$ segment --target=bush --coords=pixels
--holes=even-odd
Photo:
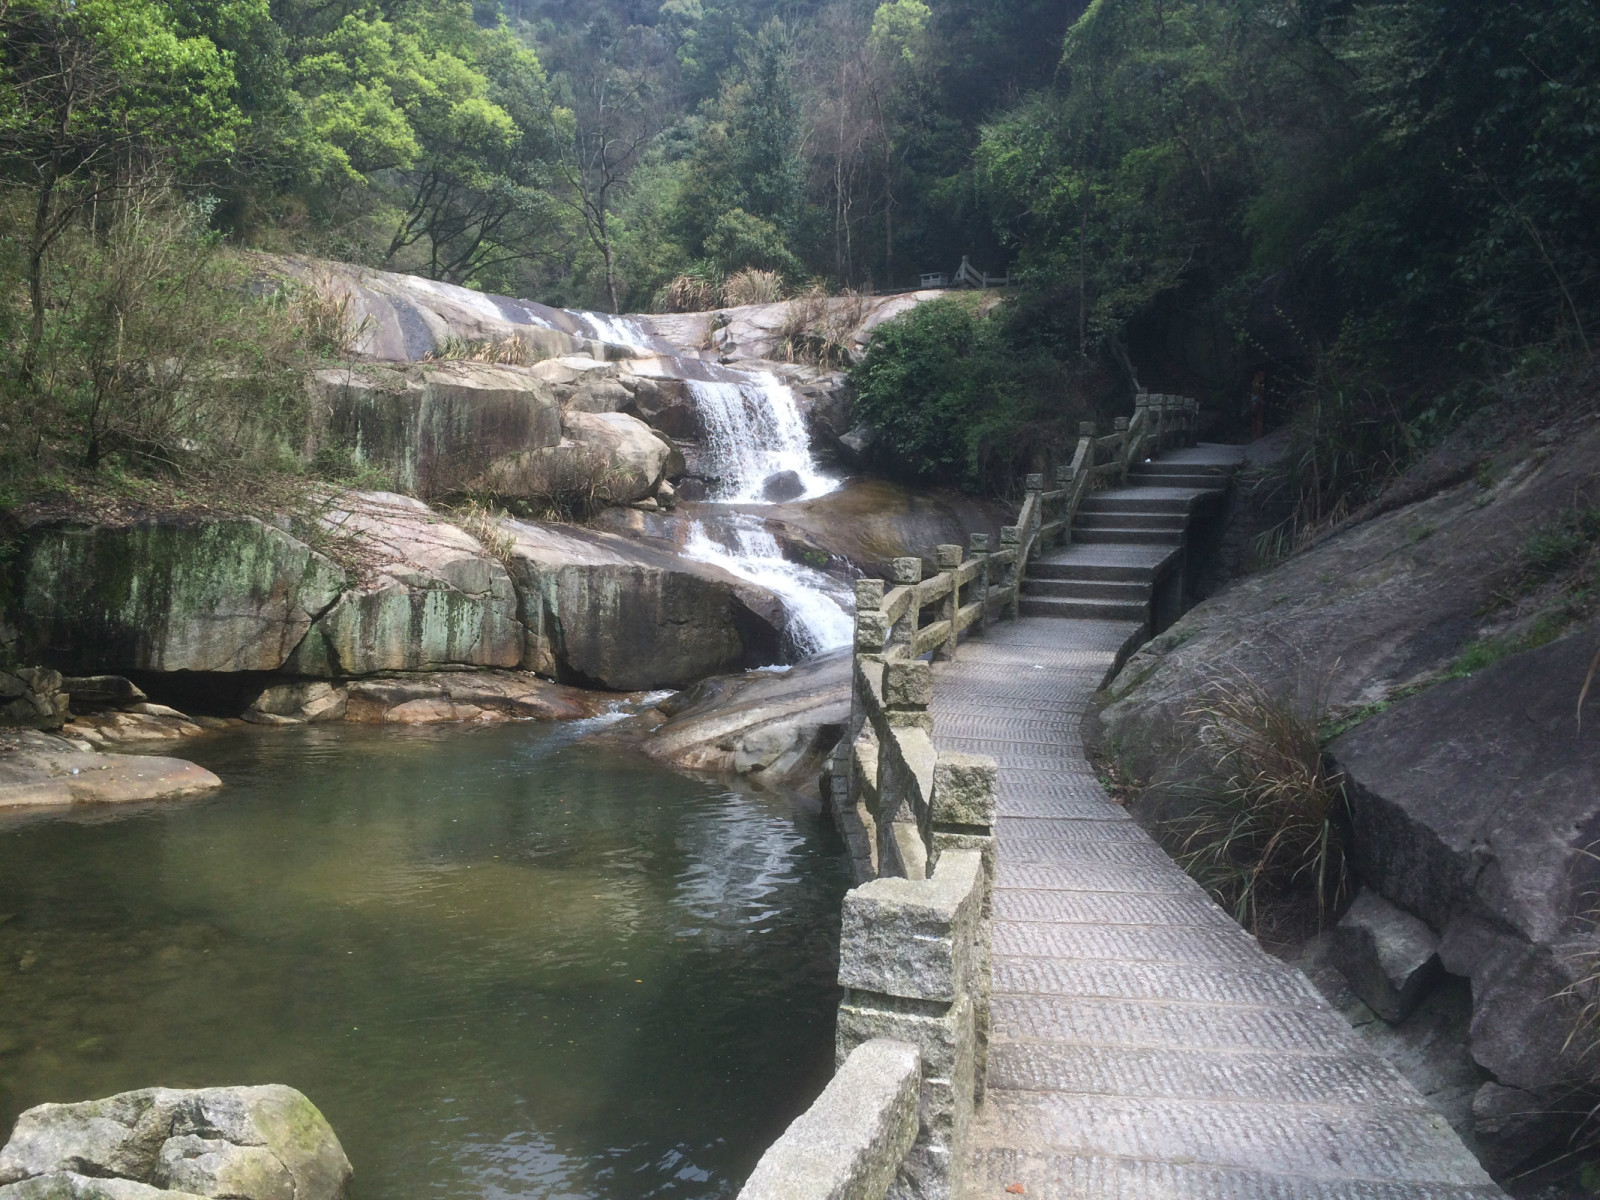
[[[44,479],[61,470],[93,473],[108,465],[179,475],[236,466],[296,471],[306,415],[301,371],[316,354],[338,352],[348,340],[344,308],[311,289],[253,297],[248,270],[205,229],[207,211],[153,185],[130,190],[67,230],[53,247],[46,271],[46,321],[29,371],[19,345],[29,335],[19,322],[3,328],[5,366],[0,369],[0,458],[14,479]],[[0,262],[4,284],[14,295],[23,287],[18,263],[10,258]],[[14,210],[18,196],[0,196],[0,204]]]
[[[1073,367],[1058,360],[1046,347],[1026,344],[1001,314],[983,315],[966,300],[950,297],[929,301],[878,327],[863,360],[851,371],[860,418],[877,428],[883,469],[919,482],[953,484],[970,491],[1004,492],[1022,470],[1045,465],[1043,460],[1073,444],[1085,406],[1072,390],[1079,377]]]

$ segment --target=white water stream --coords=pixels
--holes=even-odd
[[[689,381],[705,431],[710,472],[717,479],[715,502],[746,505],[764,504],[766,483],[779,472],[794,472],[801,491],[790,499],[809,499],[834,490],[840,482],[820,472],[810,452],[809,437],[792,390],[767,372],[749,373],[739,382]],[[814,653],[849,645],[853,634],[853,597],[847,584],[787,558],[758,515],[732,511],[695,523],[683,551],[687,557],[717,565],[732,574],[768,589],[783,599],[790,618],[789,636],[802,653]]]
[[[796,499],[810,499],[834,490],[839,482],[821,473],[810,455],[809,436],[791,389],[767,372],[753,372],[741,383],[690,381],[687,386],[696,401],[707,437],[707,452],[719,481],[717,500],[761,503],[767,481],[779,472],[795,472],[804,490]]]

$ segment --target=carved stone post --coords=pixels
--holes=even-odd
[[[981,561],[973,580],[969,587],[969,596],[975,599],[980,605],[976,628],[979,635],[986,630],[988,622],[989,578],[989,555],[990,539],[988,534],[972,534],[969,545],[971,556]]]
[[[895,622],[891,636],[892,644],[908,644],[914,639],[920,618],[920,608],[914,596],[900,619]],[[891,561],[891,574],[893,583],[896,587],[917,584],[922,579],[922,563],[919,557],[901,557]]]
[[[1018,616],[1020,592],[1023,570],[1021,559],[1021,529],[1017,526],[1006,526],[1001,529],[1000,535],[1002,548],[1009,547],[1015,552],[1012,562],[1003,567],[1004,586],[1007,591],[1004,607],[1007,616],[1014,621]]]
[[[1119,465],[1117,476],[1119,486],[1125,485],[1128,471],[1129,417],[1117,417],[1114,422],[1114,430],[1121,435],[1117,450],[1117,461]]]
[[[952,544],[941,544],[935,548],[936,565],[941,573],[951,572],[951,590],[942,602],[940,619],[948,622],[948,633],[944,644],[935,650],[934,658],[944,660],[952,660],[956,658],[958,634],[956,620],[960,604],[960,587],[954,572],[960,567],[963,556],[963,547]]]

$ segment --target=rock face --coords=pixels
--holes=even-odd
[[[221,786],[221,780],[213,773],[179,758],[89,752],[65,738],[34,731],[0,731],[0,810],[93,803],[119,803],[171,798],[200,793]]]
[[[773,594],[707,565],[687,561],[616,536],[569,527],[540,526],[508,520],[501,527],[514,541],[508,560],[522,600],[522,620],[527,637],[523,666],[566,683],[624,691],[684,686],[714,673],[779,661],[785,616],[782,604]]]
[[[51,669],[30,667],[8,672],[0,671],[0,727],[16,727],[48,730],[58,729],[65,723],[69,706],[69,696],[63,692],[63,676]]]
[[[1581,1058],[1585,1034],[1570,1046],[1577,1006],[1558,995],[1594,970],[1600,956],[1594,921],[1600,901],[1600,866],[1592,852],[1600,831],[1600,722],[1590,710],[1580,731],[1576,705],[1589,666],[1600,649],[1600,627],[1590,627],[1539,649],[1513,655],[1467,678],[1442,683],[1363,723],[1333,743],[1330,751],[1345,775],[1355,829],[1354,865],[1366,883],[1440,931],[1439,956],[1446,970],[1472,981],[1473,1007],[1470,1048],[1499,1085],[1539,1096],[1548,1110],[1567,1088],[1589,1082],[1593,1068]],[[1527,1154],[1537,1150],[1524,1128],[1517,1133]]]
[[[562,438],[561,408],[549,384],[527,369],[473,362],[421,363],[403,371],[373,366],[328,369],[316,371],[309,382],[320,442],[351,446],[360,463],[386,471],[394,489],[426,498],[458,491],[500,457],[558,444]]]
[[[393,493],[352,493],[318,518],[330,534],[356,538],[361,553],[371,559],[371,578],[347,590],[315,624],[283,666],[288,674],[324,677],[369,675],[386,671],[435,670],[462,666],[515,667],[522,657],[523,630],[517,619],[517,599],[507,570],[467,533],[441,520],[422,502]]]
[[[338,1140],[317,1108],[299,1091],[279,1085],[181,1090],[151,1088],[78,1104],[43,1104],[23,1112],[0,1155],[0,1199],[17,1200],[66,1196],[104,1196],[122,1200],[170,1200],[177,1196],[225,1197],[234,1200],[340,1200],[353,1172]],[[143,1192],[115,1185],[123,1182],[144,1186]]]
[[[223,519],[147,519],[120,526],[39,525],[25,531],[15,594],[19,655],[69,671],[264,671],[280,669],[314,622],[338,597],[346,579],[339,567],[290,534],[250,517]]]
[[[845,649],[816,656],[782,673],[756,673],[704,680],[658,706],[667,719],[645,735],[639,745],[651,757],[686,768],[739,774],[759,783],[812,790],[824,756],[831,750],[846,725],[850,710],[851,652]],[[621,736],[632,736],[632,730],[620,728]]]
[[[1537,529],[1571,509],[1574,497],[1593,485],[1600,456],[1600,427],[1591,422],[1551,451],[1521,464],[1490,489],[1466,482],[1344,530],[1270,570],[1251,575],[1199,605],[1130,658],[1108,689],[1109,706],[1100,714],[1107,736],[1134,777],[1154,781],[1182,775],[1187,743],[1182,715],[1215,679],[1219,663],[1250,678],[1272,695],[1322,698],[1336,712],[1384,700],[1404,686],[1449,664],[1476,632],[1522,548]],[[1146,800],[1153,818],[1165,802],[1158,787]]]

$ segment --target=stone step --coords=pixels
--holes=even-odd
[[[1075,520],[1075,527],[1114,527],[1167,529],[1181,531],[1187,527],[1188,515],[1183,512],[1155,512],[1119,508],[1080,511]]]
[[[1025,594],[1019,600],[1019,612],[1024,616],[1132,621],[1141,622],[1148,619],[1148,604],[1144,602],[1082,599],[1066,599],[1048,596]]]
[[[1092,494],[1083,499],[1079,507],[1079,513],[1111,512],[1133,512],[1171,514],[1186,518],[1193,507],[1195,497],[1188,492],[1163,489],[1153,489],[1142,495],[1138,489],[1128,488]]]
[[[1393,1179],[1352,1181],[1186,1161],[1172,1162],[1150,1157],[1126,1158],[1068,1151],[1022,1150],[996,1147],[978,1150],[969,1192],[973,1197],[1005,1197],[1008,1188],[1024,1193],[1033,1200],[1082,1200],[1085,1196],[1115,1200],[1351,1200],[1503,1200],[1503,1193],[1492,1184],[1454,1185]]]
[[[1158,475],[1208,475],[1225,480],[1232,467],[1219,464],[1209,464],[1186,461],[1186,457],[1180,454],[1166,456],[1138,464],[1135,469],[1140,472]]]
[[[1084,544],[1118,544],[1179,545],[1184,534],[1181,529],[1167,530],[1156,530],[1121,527],[1095,528],[1081,528],[1074,526],[1073,541]]]
[[[1130,472],[1126,479],[1126,486],[1134,487],[1193,488],[1203,490],[1224,490],[1228,485],[1228,477],[1219,473],[1183,473],[1157,474],[1142,469],[1135,472]]]
[[[1143,565],[1066,561],[1050,561],[1042,559],[1029,564],[1027,577],[1031,580],[1043,579],[1077,581],[1103,581],[1136,582],[1148,585],[1153,581],[1156,567]]]
[[[1114,600],[1144,604],[1148,602],[1151,590],[1149,579],[1130,581],[1101,581],[1093,579],[1037,578],[1030,569],[1030,577],[1025,580],[1023,594],[1056,597],[1065,599]]]

